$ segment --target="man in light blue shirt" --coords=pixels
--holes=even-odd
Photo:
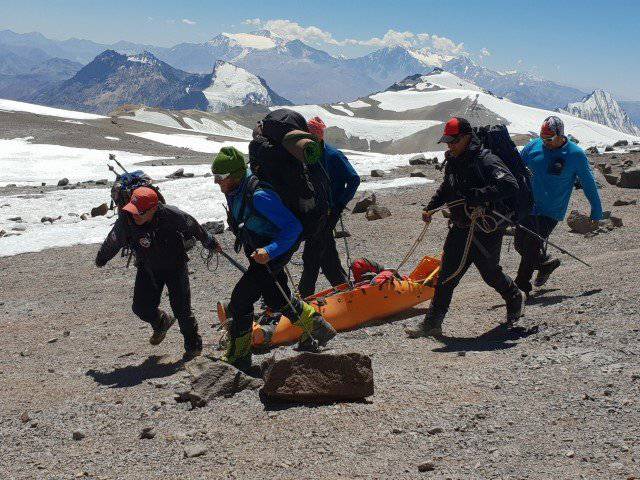
[[[603,216],[602,207],[595,179],[586,155],[582,149],[564,135],[564,124],[558,116],[550,116],[543,122],[539,138],[533,140],[521,151],[521,156],[532,173],[532,185],[534,200],[534,208],[532,214],[521,223],[525,227],[536,232],[542,237],[547,239],[559,221],[564,219],[575,183],[578,178],[591,207],[591,221],[600,221]],[[534,285],[539,287],[545,284],[554,270],[560,265],[560,260],[546,256],[543,241],[518,228],[515,238],[515,248],[522,257],[515,282],[519,288],[528,295],[532,289],[531,280],[534,271],[539,270]]]

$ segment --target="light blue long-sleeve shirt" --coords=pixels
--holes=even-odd
[[[525,146],[521,153],[522,158],[533,174],[532,185],[534,200],[534,214],[547,216],[561,222],[565,217],[572,192],[575,184],[576,178],[580,181],[583,191],[591,206],[591,220],[602,220],[603,214],[601,202],[594,176],[584,151],[575,143],[568,141],[559,149],[549,149],[544,146],[543,141],[539,138],[533,140]],[[558,161],[564,164],[561,173],[556,175],[552,173],[552,165]]]

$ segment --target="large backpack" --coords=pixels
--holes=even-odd
[[[125,172],[117,175],[117,177],[111,189],[111,198],[113,203],[119,210],[127,204],[130,200],[133,190],[140,187],[145,187],[152,188],[158,194],[158,198],[161,203],[166,203],[164,198],[160,192],[157,186],[153,184],[151,178],[141,170],[137,170],[132,172]]]
[[[503,201],[505,205],[513,214],[513,221],[520,222],[531,213],[534,204],[533,193],[531,183],[532,173],[522,159],[505,125],[495,125],[491,126],[473,127],[474,132],[482,142],[483,148],[487,149],[500,158],[518,182],[519,189],[517,194]]]
[[[329,209],[330,197],[329,179],[319,160],[322,147],[315,137],[309,133],[304,117],[295,111],[287,109],[279,109],[268,114],[262,122],[262,135],[253,140],[249,146],[250,169],[262,181],[270,185],[283,202],[302,223],[304,239],[313,238],[325,224]]]

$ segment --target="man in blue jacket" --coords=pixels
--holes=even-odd
[[[335,329],[310,305],[292,296],[288,284],[284,268],[299,245],[302,229],[300,222],[284,205],[278,195],[248,170],[242,153],[232,147],[224,147],[215,158],[212,167],[215,181],[225,195],[228,203],[228,218],[229,226],[236,236],[236,252],[243,248],[249,260],[249,267],[234,288],[227,308],[230,319],[228,323],[229,340],[223,360],[245,371],[250,368],[254,303],[262,297],[267,306],[274,312],[281,312],[304,332],[300,340],[300,348],[306,349],[314,339],[321,347],[337,334]]]
[[[339,150],[323,141],[326,127],[323,121],[317,116],[308,121],[309,132],[316,136],[323,146],[323,151],[320,163],[329,180],[330,192],[330,209],[328,218],[325,226],[314,238],[306,241],[303,253],[303,270],[299,285],[300,295],[305,298],[314,293],[320,268],[332,286],[336,286],[346,282],[348,277],[341,263],[333,232],[348,202],[352,200],[360,183],[360,177],[355,171],[345,155]]]
[[[564,135],[564,124],[558,116],[550,116],[543,121],[539,138],[533,140],[522,150],[521,155],[525,163],[532,172],[532,185],[534,200],[534,208],[532,214],[523,221],[522,225],[547,239],[559,221],[564,220],[576,179],[581,183],[584,193],[591,205],[591,220],[597,222],[603,218],[602,207],[595,179],[584,151]],[[559,258],[551,258],[546,254],[543,242],[521,229],[517,229],[514,244],[515,248],[522,257],[515,281],[519,288],[528,295],[532,291],[531,279],[534,271],[539,270],[534,285],[539,287],[545,284],[554,270],[560,266]]]

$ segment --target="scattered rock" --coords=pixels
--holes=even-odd
[[[41,218],[41,223],[47,223],[47,222],[52,224],[53,223],[57,220],[59,220],[63,217],[59,216],[55,218],[46,216]]]
[[[4,237],[5,236],[7,232],[4,230],[0,230],[0,237]]]
[[[76,217],[80,216],[76,213],[70,212],[72,213],[68,213],[68,216],[71,217]]]
[[[208,449],[205,445],[201,444],[197,444],[184,447],[184,458],[193,458],[205,455]]]
[[[636,205],[637,203],[637,199],[627,199],[621,198],[614,201],[613,206],[621,206]]]
[[[640,167],[633,167],[622,171],[618,185],[623,188],[640,188]]]
[[[630,143],[626,140],[619,140],[613,144],[613,147],[617,147],[628,146],[629,144]]]
[[[441,427],[433,427],[429,429],[428,428],[427,433],[430,435],[435,435],[443,432],[443,428]]]
[[[69,185],[69,179],[67,178],[62,178],[57,182],[57,186],[62,187]]]
[[[9,221],[18,222],[22,222],[22,217],[18,216],[14,217],[12,217],[8,218]]]
[[[263,364],[264,378],[264,386],[261,391],[266,399],[300,403],[322,403],[330,401],[346,401],[361,400],[372,395],[374,391],[374,383],[372,366],[370,357],[359,353],[331,354],[302,353],[296,356],[277,360],[273,357]]]
[[[418,177],[425,178],[427,177],[426,173],[420,170],[414,170],[410,172],[410,177]]]
[[[22,225],[18,225],[11,228],[12,231],[16,231],[21,232],[26,231],[26,226]]]
[[[203,229],[213,234],[220,234],[224,233],[225,228],[225,224],[224,221],[210,221],[202,224]]]
[[[230,365],[217,359],[205,356],[201,356],[187,364],[185,368],[189,376],[190,385],[180,387],[176,392],[178,401],[184,402],[189,401],[194,408],[203,406],[212,399],[219,397],[230,397],[239,392],[246,389],[259,389],[262,385],[262,381],[247,375]]]
[[[64,191],[65,190],[70,190],[75,189],[78,187],[75,185],[66,185],[62,187]]]
[[[387,207],[376,205],[371,205],[367,210],[365,215],[367,220],[371,221],[376,220],[383,219],[392,215],[390,211]]]
[[[58,340],[57,336],[52,338],[47,341],[48,344],[52,344],[57,342]]]
[[[72,434],[72,439],[78,441],[83,439],[87,436],[86,435],[82,430],[74,430]]]
[[[96,180],[95,183],[97,185],[107,185],[108,183],[108,179],[98,179],[100,180]]]
[[[139,438],[142,439],[153,439],[156,435],[156,433],[153,427],[149,426],[150,427],[144,427],[140,433]]]
[[[371,172],[370,176],[372,177],[381,178],[385,176],[385,172],[383,170],[375,169],[373,170],[371,170]]]
[[[334,234],[334,238],[337,239],[343,238],[347,238],[351,237],[351,235],[349,231],[345,230],[335,230]]]
[[[583,234],[590,233],[598,229],[598,224],[591,221],[590,217],[587,215],[585,215],[576,210],[572,210],[568,216],[566,221],[571,230],[578,233]]]
[[[434,471],[435,469],[435,463],[431,461],[427,461],[418,465],[418,471],[423,473],[425,472]]]
[[[352,210],[352,214],[362,213],[366,213],[371,206],[376,204],[376,196],[374,192],[369,195],[367,195],[358,201],[356,203]]]
[[[428,161],[424,154],[418,154],[416,155],[415,155],[409,159],[409,165],[413,166],[422,165],[427,165]]]
[[[606,146],[605,148],[605,152],[610,152],[614,150],[613,146]]]
[[[604,174],[611,174],[612,172],[612,168],[610,164],[606,162],[602,162],[597,164],[597,168]]]
[[[84,213],[80,215],[81,220],[86,220],[90,218],[90,215],[88,213]]]
[[[107,214],[108,210],[108,206],[105,202],[99,206],[95,207],[91,209],[91,217],[103,216]]]
[[[179,169],[172,173],[166,176],[166,178],[171,179],[185,178],[189,178],[194,177],[194,173],[186,173],[184,172],[184,168],[179,168]]]
[[[606,181],[611,185],[617,186],[619,182],[620,178],[618,175],[610,174],[603,174],[603,177],[604,175]]]
[[[586,149],[586,153],[591,154],[599,154],[598,148],[594,146],[593,146]]]
[[[29,415],[27,411],[25,411],[21,413],[20,417],[20,421],[24,424],[29,423],[27,422],[31,421],[31,417]]]

